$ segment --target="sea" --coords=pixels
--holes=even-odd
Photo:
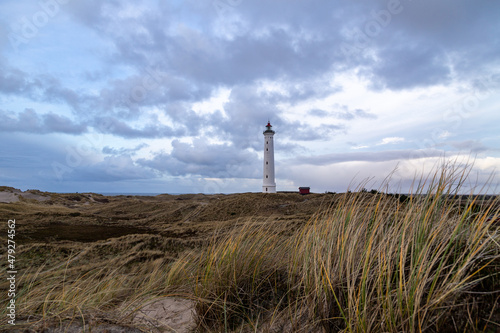
[[[119,195],[128,196],[154,196],[162,194],[165,194],[178,195],[182,193],[120,193],[110,192],[112,193],[106,192],[94,192],[105,196],[121,196]]]

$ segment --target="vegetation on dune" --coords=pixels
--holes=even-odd
[[[173,264],[170,273],[179,281],[190,281],[191,291],[199,300],[197,306],[200,324],[209,330],[235,329],[241,325],[250,328],[264,327],[270,331],[294,331],[361,332],[482,331],[500,324],[498,304],[500,253],[498,227],[495,223],[499,213],[496,201],[479,204],[476,197],[470,197],[463,207],[457,206],[457,185],[456,170],[445,169],[439,177],[420,184],[416,192],[404,203],[388,199],[382,194],[368,196],[362,192],[346,195],[327,210],[318,214],[292,236],[286,236],[271,223],[250,225],[236,230],[198,254],[191,254]]]
[[[22,274],[18,298],[19,315],[41,327],[74,318],[88,325],[93,321],[106,320],[130,324],[135,311],[148,301],[161,296],[177,295],[194,301],[199,331],[328,332],[431,332],[494,331],[500,327],[499,293],[500,287],[500,245],[499,204],[496,199],[485,200],[477,196],[458,197],[467,172],[446,165],[438,174],[415,185],[415,191],[402,200],[377,191],[362,191],[328,196],[335,199],[321,208],[316,206],[317,213],[302,223],[277,221],[277,215],[262,218],[241,216],[230,223],[220,224],[210,239],[193,241],[169,238],[159,235],[131,235],[83,246],[71,252],[68,244],[57,247],[31,245],[25,248],[25,257],[36,264]],[[213,207],[199,208],[197,219],[211,209],[220,212],[235,210],[253,210],[243,204],[224,206],[216,201]],[[53,253],[59,256],[53,260],[64,264],[59,266],[43,264]],[[286,209],[298,202],[289,201],[285,205],[278,203],[276,207]]]

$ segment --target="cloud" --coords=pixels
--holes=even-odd
[[[0,180],[5,184],[15,184],[22,187],[46,189],[47,188],[64,188],[71,191],[71,186],[67,188],[68,184],[77,187],[72,190],[79,189],[94,181],[99,182],[134,181],[140,179],[155,179],[159,176],[156,171],[136,163],[129,154],[125,153],[111,156],[103,156],[87,141],[81,137],[72,144],[66,141],[62,140],[63,136],[59,134],[49,134],[34,137],[28,133],[6,133],[1,131],[0,138],[3,142],[11,142],[11,144],[0,145],[0,156],[6,156],[0,160]],[[139,144],[136,148],[143,146]]]
[[[145,143],[142,143],[133,148],[119,148],[119,149],[108,146],[103,147],[102,152],[103,153],[109,155],[134,155],[140,150],[144,148],[149,147],[149,145]]]
[[[322,118],[329,116],[330,114],[329,112],[322,109],[312,109],[307,112],[308,116],[309,115]]]
[[[228,85],[248,84],[259,78],[279,79],[285,77],[289,79],[306,79],[325,73],[330,67],[335,54],[332,49],[335,45],[335,27],[330,22],[322,21],[323,27],[329,26],[328,35],[310,24],[314,23],[309,19],[304,19],[308,25],[297,23],[290,24],[289,17],[304,21],[295,11],[297,4],[291,4],[291,9],[285,17],[277,7],[272,16],[266,15],[262,17],[254,11],[260,11],[260,6],[271,7],[268,3],[254,4],[247,3],[236,9],[241,21],[250,23],[230,39],[225,38],[214,31],[214,24],[219,20],[225,23],[213,7],[211,2],[204,4],[185,3],[182,7],[172,3],[149,3],[147,10],[138,11],[136,17],[126,17],[116,14],[126,11],[130,4],[120,3],[102,4],[91,1],[69,5],[71,13],[88,27],[113,43],[116,49],[115,60],[138,67],[156,65],[170,75],[183,77],[193,84]],[[319,15],[323,12],[318,8],[314,11]],[[307,6],[309,11],[315,6]],[[185,20],[188,12],[189,19]]]
[[[400,1],[400,11],[389,16],[385,21],[375,14],[387,9],[387,1],[378,1],[362,3],[357,13],[353,12],[346,19],[343,31],[358,31],[355,38],[348,38],[343,42],[359,48],[359,52],[345,61],[350,65],[361,68],[360,73],[370,80],[372,89],[389,89],[393,90],[412,89],[418,87],[428,87],[450,83],[452,79],[468,81],[480,74],[488,74],[487,68],[491,69],[495,62],[494,52],[498,53],[500,49],[498,42],[499,38],[495,32],[500,28],[500,23],[493,19],[494,12],[500,10],[500,4],[491,2],[483,7],[465,0],[447,1]]]
[[[344,120],[352,120],[356,118],[360,118],[375,119],[378,117],[374,114],[361,109],[350,110],[348,106],[346,105],[335,105],[334,107],[337,109],[341,109],[341,111],[333,111],[332,114],[335,117]]]
[[[371,162],[379,162],[401,160],[408,160],[435,157],[441,157],[445,155],[444,150],[430,149],[413,150],[407,149],[395,150],[372,152],[358,152],[336,153],[312,156],[301,156],[291,159],[289,163],[296,164],[321,165],[326,165],[334,163],[352,162],[356,161]]]
[[[95,119],[94,127],[102,133],[111,134],[126,138],[160,138],[184,136],[186,134],[186,130],[181,127],[175,129],[169,126],[151,122],[140,128],[135,128],[120,120],[112,117],[101,117]]]
[[[377,119],[376,114],[369,112],[359,108],[352,110],[346,105],[333,104],[330,110],[316,109],[312,109],[307,112],[308,115],[314,116],[322,118],[331,117],[336,118],[342,120],[350,121],[359,118],[373,119]]]
[[[389,144],[393,144],[403,142],[405,141],[405,139],[401,137],[385,137],[387,138],[383,138],[380,142],[376,144],[377,146]]]
[[[151,169],[135,163],[132,159],[130,155],[122,154],[123,155],[110,156],[106,156],[101,162],[84,165],[74,168],[70,174],[66,176],[67,180],[103,182],[113,182],[125,180],[132,181],[130,180],[152,179],[157,178],[158,174]]]
[[[335,104],[331,106],[331,110],[315,109],[308,110],[306,114],[313,116],[321,118],[325,118],[330,117],[342,120],[350,121],[359,118],[373,119],[377,119],[377,115],[359,108],[352,110],[346,105]]]
[[[6,63],[0,65],[0,94],[9,95],[13,95],[26,98],[37,101],[46,102],[64,103],[76,110],[80,110],[89,96],[82,92],[76,92],[75,90],[64,87],[62,83],[55,76],[48,74],[41,74],[31,75]]]
[[[4,67],[0,75],[0,91],[31,96],[36,99],[67,104],[83,120],[105,115],[116,118],[124,122],[135,119],[147,107],[162,107],[167,113],[181,103],[194,103],[208,98],[221,86],[230,87],[241,96],[248,89],[248,96],[265,97],[268,105],[266,113],[280,114],[271,106],[284,101],[292,104],[316,98],[322,98],[342,90],[340,86],[332,87],[329,82],[333,73],[360,68],[360,74],[372,80],[371,87],[378,89],[386,88],[396,90],[447,83],[450,79],[450,71],[460,59],[449,55],[467,49],[466,45],[461,45],[453,29],[465,32],[470,28],[474,31],[486,31],[479,40],[494,36],[479,18],[489,18],[492,12],[466,2],[435,4],[425,0],[425,5],[405,1],[403,11],[392,19],[382,35],[372,38],[369,49],[375,57],[365,56],[356,63],[342,55],[339,49],[339,42],[345,39],[344,32],[352,26],[361,26],[372,19],[372,11],[383,10],[388,4],[384,1],[336,4],[316,1],[307,5],[295,2],[286,5],[278,3],[246,2],[233,7],[229,14],[221,14],[212,5],[187,2],[182,5],[147,1],[140,3],[86,1],[66,4],[63,8],[110,46],[110,53],[99,58],[108,75],[124,65],[128,69],[122,74],[103,82],[102,87],[85,90],[69,87],[51,75],[30,75],[17,69]],[[343,120],[362,118],[376,119],[376,115],[362,109],[344,110],[345,105],[337,105],[332,115]],[[259,94],[253,92],[263,81],[278,82],[282,88],[281,93]],[[127,137],[145,135],[142,131],[126,130],[117,134]],[[496,54],[493,46],[488,50],[479,49],[481,54]],[[478,41],[466,37],[467,42],[477,45]],[[223,34],[218,30],[219,24],[225,25]],[[95,84],[95,75],[91,75],[89,83]],[[306,17],[299,14],[305,10],[310,14]],[[446,42],[451,36],[455,37],[453,42]],[[240,22],[235,27],[234,16]],[[475,16],[466,17],[471,11]]]
[[[258,153],[262,148],[262,131],[269,118],[276,132],[276,146],[284,156],[310,153],[314,156],[334,138],[347,142],[367,142],[366,133],[383,140],[369,144],[378,150],[392,143],[407,147],[399,151],[342,153],[341,148],[337,154],[295,158],[298,164],[302,159],[320,166],[345,161],[379,161],[414,160],[423,155],[437,156],[441,150],[413,150],[409,145],[420,139],[411,133],[422,133],[416,108],[438,108],[471,86],[486,92],[476,105],[490,122],[494,123],[495,96],[499,86],[498,56],[500,49],[499,2],[490,1],[480,5],[467,0],[417,1],[400,1],[401,10],[384,23],[374,15],[388,9],[388,0],[334,1],[223,1],[226,10],[218,10],[212,1],[71,1],[62,6],[59,14],[14,55],[6,48],[8,28],[25,15],[31,15],[41,7],[20,1],[7,0],[2,8],[4,15],[0,27],[6,34],[0,38],[0,99],[4,110],[0,110],[0,131],[12,134],[41,134],[37,138],[53,139],[58,133],[76,136],[89,133],[105,134],[109,141],[97,147],[92,160],[74,170],[70,177],[83,175],[96,180],[154,179],[160,173],[177,176],[196,175],[203,177],[247,177],[258,179],[261,168]],[[448,141],[451,132],[443,130],[434,148],[466,150],[479,153],[495,152],[493,138],[485,146],[478,138],[486,134],[479,130],[461,133],[460,141]],[[137,154],[153,140],[163,139],[173,150],[136,161]],[[350,37],[352,31],[359,31],[358,52],[349,58],[342,52],[341,44],[357,42]],[[385,119],[394,119],[402,126],[383,133]],[[415,112],[416,125],[397,120],[407,115],[402,112]],[[229,91],[226,102],[210,103],[221,91]],[[54,160],[65,159],[64,153],[50,155]],[[312,108],[298,116],[294,110]],[[365,145],[354,145],[353,149],[370,148]],[[31,164],[31,173],[36,174],[36,163]],[[428,91],[440,98],[429,99]],[[457,113],[462,127],[464,117]],[[367,33],[367,26],[376,29]],[[404,142],[403,137],[415,139]]]
[[[52,133],[81,134],[87,132],[87,125],[82,123],[76,123],[67,117],[51,113],[39,115],[32,109],[25,109],[24,111],[18,114],[10,113],[0,110],[0,130],[7,132],[22,132],[42,134]]]
[[[6,94],[17,94],[28,93],[32,90],[33,86],[29,80],[29,76],[21,70],[14,68],[8,67],[4,64],[5,65],[0,65],[0,92]]]
[[[258,154],[249,150],[243,150],[239,149],[233,145],[225,144],[209,144],[205,140],[197,139],[192,144],[181,142],[175,139],[172,143],[172,151],[169,153],[158,153],[151,159],[140,159],[137,163],[174,176],[198,175],[205,177],[232,178],[256,178],[261,176],[261,164]]]
[[[288,137],[296,141],[307,141],[328,140],[337,135],[345,131],[345,127],[343,125],[329,124],[322,124],[318,126],[312,126],[305,123],[299,122],[295,122],[288,125],[284,131],[285,137]]]
[[[493,149],[485,145],[479,140],[468,140],[464,141],[452,141],[447,143],[454,148],[459,150],[463,152],[479,153],[493,150],[500,151],[500,149]]]
[[[351,145],[351,149],[356,149],[354,150],[361,149],[365,149],[371,147],[367,145],[361,145],[354,143],[350,142],[352,143],[348,143]]]
[[[433,47],[411,46],[410,45],[397,48],[388,48],[381,51],[378,56],[385,60],[376,63],[368,75],[373,75],[372,80],[372,84],[374,88],[379,89],[388,88],[392,90],[409,89],[417,87],[438,85],[449,83],[451,79],[451,69],[445,60],[446,56],[438,47]]]

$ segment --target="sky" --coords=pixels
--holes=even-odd
[[[408,192],[414,180],[433,172],[443,163],[469,167],[470,174],[463,191],[498,193],[500,157],[500,1],[443,0],[277,0],[137,1],[119,0],[2,0],[0,7],[0,185],[57,192],[142,193],[212,193],[261,192],[262,186],[264,130],[269,119],[274,129],[277,191],[296,191],[299,186],[310,186],[312,192],[341,192],[362,187],[393,192]]]

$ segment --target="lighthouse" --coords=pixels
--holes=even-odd
[[[263,132],[264,136],[264,150],[263,185],[262,189],[263,193],[276,193],[275,173],[274,162],[274,146],[273,137],[275,133],[271,128],[270,121],[266,126],[266,130]]]

